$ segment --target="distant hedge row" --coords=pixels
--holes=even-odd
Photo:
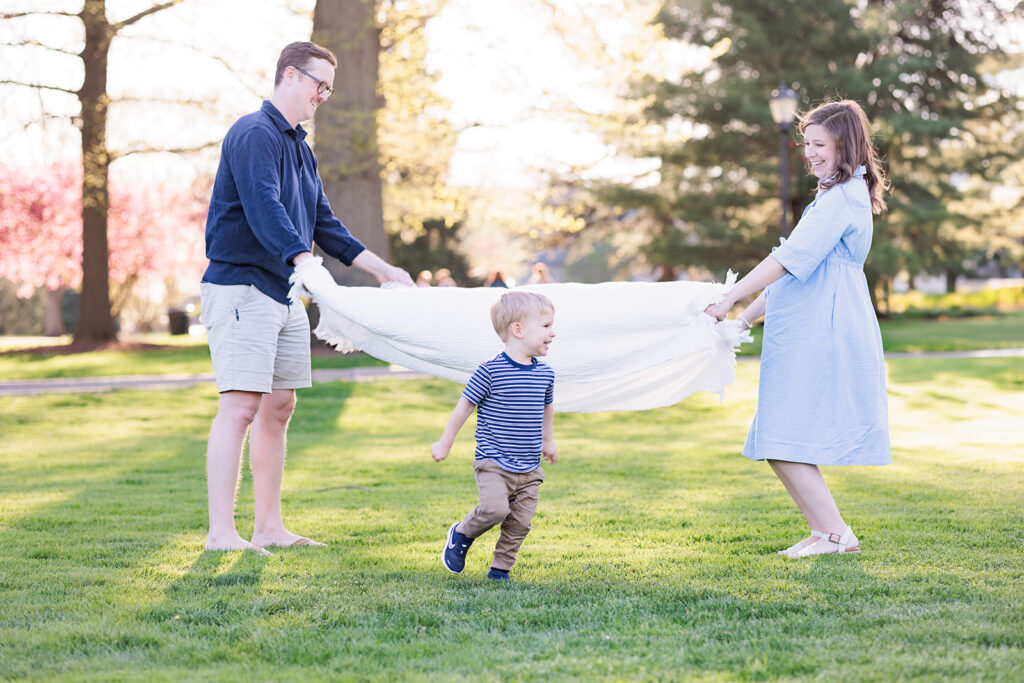
[[[890,295],[891,312],[909,317],[961,317],[990,314],[996,314],[1002,311],[1024,308],[1024,286],[989,288],[974,292],[962,292],[943,294],[927,294],[915,291]]]

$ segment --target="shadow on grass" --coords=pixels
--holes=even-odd
[[[1021,362],[1016,360],[1009,362],[1004,358],[960,358],[954,359],[918,358],[903,358],[886,362],[888,380],[891,385],[908,385],[932,382],[939,380],[947,380],[950,387],[955,387],[958,381],[962,381],[965,371],[969,369],[971,379],[990,383],[995,391],[1011,391],[1016,392],[1024,390],[1024,369]]]

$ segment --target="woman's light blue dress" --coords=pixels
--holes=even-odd
[[[885,370],[879,326],[871,303],[863,266],[871,245],[873,225],[870,196],[861,165],[849,181],[818,194],[787,240],[771,254],[788,272],[765,290],[766,303],[758,407],[742,453],[747,457],[826,465],[882,465],[890,463]]]

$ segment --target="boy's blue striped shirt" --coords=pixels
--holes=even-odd
[[[532,365],[518,364],[503,352],[494,358],[480,365],[470,379],[463,392],[465,398],[477,406],[476,459],[493,458],[503,469],[514,472],[528,472],[539,466],[542,452],[543,420],[545,407],[553,402],[554,370],[534,357]]]

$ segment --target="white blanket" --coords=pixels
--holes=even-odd
[[[589,412],[651,409],[676,403],[700,389],[721,395],[735,377],[735,349],[750,338],[737,323],[717,323],[702,310],[720,299],[734,278],[725,284],[685,282],[529,285],[522,289],[546,294],[555,304],[555,337],[545,361],[556,371],[555,410],[563,412]],[[491,325],[489,306],[507,289],[498,288],[341,287],[317,278],[304,279],[298,271],[292,280],[308,289],[320,309],[321,320],[314,333],[343,353],[359,350],[393,364],[465,384],[477,366],[500,352],[504,346]]]

